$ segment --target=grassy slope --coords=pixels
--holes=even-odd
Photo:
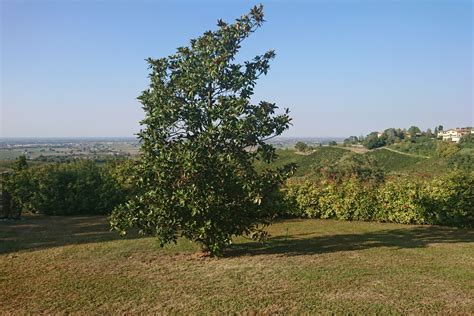
[[[436,158],[424,158],[404,155],[381,148],[367,153],[369,155],[375,158],[380,167],[388,173],[396,173],[422,175],[424,174],[429,175],[437,175],[447,171],[448,168],[444,160]]]
[[[411,156],[398,153],[381,148],[363,154],[368,155],[374,158],[382,169],[389,174],[391,173],[415,175],[437,175],[447,171],[449,168],[445,160],[435,157],[431,158],[427,158]],[[303,176],[309,173],[313,165],[326,160],[331,162],[340,160],[343,156],[352,154],[348,149],[335,147],[321,147],[314,152],[308,155],[302,155],[297,153],[293,150],[277,150],[279,157],[275,164],[277,166],[292,162],[297,163],[298,169],[295,176]]]
[[[0,313],[52,313],[63,312],[90,313],[157,312],[174,313],[239,312],[246,311],[291,313],[300,312],[407,313],[474,313],[474,231],[451,228],[371,223],[306,220],[283,221],[271,227],[272,238],[265,245],[238,240],[223,259],[200,259],[192,254],[198,249],[188,241],[180,240],[178,245],[160,249],[153,238],[132,239],[118,239],[115,234],[108,232],[104,217],[38,217],[19,222],[0,222]]]
[[[302,176],[308,173],[312,165],[325,161],[336,161],[340,159],[345,155],[349,154],[349,151],[345,149],[334,147],[320,147],[310,154],[301,154],[289,149],[277,150],[278,158],[276,162],[271,165],[274,166],[281,166],[290,163],[295,163],[299,166],[295,175],[296,176]],[[263,164],[260,164],[261,167]]]
[[[390,145],[389,147],[399,151],[423,156],[436,157],[436,152],[437,144],[442,141],[433,139],[419,139],[413,143],[409,142],[403,142]]]

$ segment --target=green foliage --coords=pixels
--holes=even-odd
[[[384,222],[392,222],[406,224],[428,224],[432,222],[426,217],[426,209],[423,203],[423,198],[421,184],[416,181],[404,179],[398,179],[396,180],[389,181],[378,190],[377,202],[378,206],[374,219]]]
[[[31,203],[31,198],[33,195],[36,188],[33,181],[29,170],[25,169],[12,173],[3,174],[0,178],[0,187],[2,190],[4,212],[5,217],[20,217],[23,210],[28,210],[32,208]]]
[[[351,136],[345,139],[344,140],[344,145],[349,145],[358,144],[359,142],[359,138],[356,136]]]
[[[176,53],[166,58],[148,59],[150,67],[150,86],[139,98],[145,112],[145,119],[141,122],[144,127],[139,134],[142,155],[135,169],[137,192],[133,198],[115,209],[110,219],[112,227],[123,234],[132,227],[138,227],[143,234],[157,236],[162,245],[175,241],[181,236],[200,243],[204,250],[219,256],[235,235],[264,236],[263,228],[276,216],[281,201],[279,189],[281,184],[292,172],[293,166],[271,169],[267,167],[256,169],[255,162],[260,161],[268,164],[276,159],[275,149],[265,141],[281,133],[291,125],[287,110],[281,115],[274,114],[278,107],[273,103],[263,102],[255,105],[250,102],[257,79],[267,73],[275,53],[271,50],[243,64],[235,63],[235,59],[243,41],[263,24],[263,7],[258,5],[231,25],[219,20],[217,31],[208,31],[185,47],[179,47]]]
[[[13,166],[13,169],[17,171],[19,171],[24,170],[28,168],[28,163],[25,155],[20,155],[16,160]]]
[[[313,167],[316,165],[339,160],[343,157],[351,153],[347,150],[336,147],[323,146],[315,148],[309,155],[301,155],[292,150],[285,149],[283,150],[277,150],[277,158],[270,166],[272,168],[279,168],[289,164],[295,164],[297,167],[294,177],[305,177],[312,173]],[[255,164],[257,169],[264,170],[269,165],[261,161],[256,161]]]
[[[433,217],[433,222],[446,225],[465,226],[474,227],[474,172],[469,173],[458,171],[444,175],[428,184],[425,190],[427,197],[427,203]]]
[[[461,138],[461,139],[459,143],[459,147],[462,148],[469,148],[474,149],[474,134],[470,133]]]
[[[304,152],[308,150],[308,145],[305,143],[300,141],[295,144],[295,149],[300,152]]]
[[[353,178],[361,181],[378,183],[383,181],[385,176],[384,172],[378,165],[376,160],[370,156],[351,153],[344,156],[339,160],[333,161],[324,161],[314,165],[314,169],[313,174],[309,174],[308,176],[316,179],[334,181],[340,183],[348,179]]]
[[[414,136],[421,133],[420,127],[419,129],[417,126],[412,126],[406,131],[412,136]]]
[[[444,158],[448,158],[452,156],[460,150],[459,146],[457,144],[443,141],[439,142],[438,142],[436,151],[438,156],[439,157]]]
[[[372,132],[364,139],[363,144],[366,148],[371,149],[373,149],[385,146],[386,144],[386,138],[382,137],[379,137],[377,132]]]
[[[425,156],[433,157],[437,156],[437,152],[436,152],[439,141],[423,136],[411,139],[398,143],[391,145],[390,148],[400,151],[413,154]]]
[[[330,182],[320,183],[308,181],[303,182],[293,180],[288,182],[284,190],[288,206],[293,206],[287,215],[315,218],[329,218],[345,220],[357,220],[391,222],[409,224],[436,224],[474,227],[474,173],[468,173],[455,171],[448,174],[426,181],[420,181],[403,178],[393,179],[374,187],[354,178],[348,179],[342,183]]]
[[[464,170],[465,171],[470,172],[474,171],[474,148],[463,148],[457,152],[453,155],[450,156],[447,161],[448,166],[449,166],[454,169]]]
[[[5,189],[11,196],[16,209],[51,215],[97,214],[107,214],[118,204],[122,201],[123,195],[119,183],[112,177],[108,167],[100,167],[92,161],[81,161],[79,162],[47,165],[39,168],[22,170],[7,176],[4,182]]]
[[[290,215],[314,218],[322,218],[326,219],[331,218],[345,220],[371,220],[375,210],[375,200],[372,187],[364,185],[359,181],[355,179],[349,179],[342,183],[329,182],[323,183],[317,183],[310,181],[300,182],[290,181],[285,188],[287,203],[293,207],[290,211]]]
[[[423,158],[417,157],[409,156],[394,152],[388,150],[384,148],[372,151],[365,154],[366,155],[373,158],[377,163],[386,173],[395,172],[404,172],[402,173],[417,171],[425,171],[418,166],[428,160]],[[415,170],[412,169],[415,168]]]
[[[396,143],[398,143],[404,139],[405,137],[405,133],[401,129],[389,128],[390,129],[386,129],[381,137],[387,146],[388,145]]]

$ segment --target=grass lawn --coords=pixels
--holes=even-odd
[[[0,314],[39,313],[121,313],[158,312],[182,314],[216,312],[281,313],[313,312],[392,313],[418,313],[465,314],[474,313],[474,230],[454,228],[373,223],[308,220],[290,220],[277,223],[270,228],[272,239],[263,244],[238,239],[222,259],[200,258],[194,254],[197,250],[196,245],[181,239],[178,244],[161,249],[153,238],[120,238],[108,231],[105,217],[29,217],[22,221],[0,223]]]

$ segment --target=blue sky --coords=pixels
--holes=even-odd
[[[323,0],[317,1],[263,1],[267,23],[242,46],[241,59],[250,58],[271,48],[276,50],[277,56],[268,75],[258,83],[254,100],[274,101],[281,107],[290,107],[294,124],[284,136],[349,136],[392,127],[407,127],[416,125],[424,129],[440,124],[449,127],[473,125],[473,36],[472,31],[473,5],[471,1],[452,0],[424,1],[420,0],[390,1]],[[259,2],[232,1],[110,1],[106,0],[48,1],[1,0],[1,86],[0,137],[131,136],[139,130],[139,120],[144,116],[136,98],[148,84],[145,58],[167,56],[208,29],[214,29],[218,18],[231,21]]]

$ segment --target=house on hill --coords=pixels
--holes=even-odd
[[[451,129],[444,131],[442,131],[438,132],[438,137],[442,137],[442,140],[445,141],[460,142],[461,138],[469,134],[474,134],[474,129],[467,127],[465,128],[459,128]]]

